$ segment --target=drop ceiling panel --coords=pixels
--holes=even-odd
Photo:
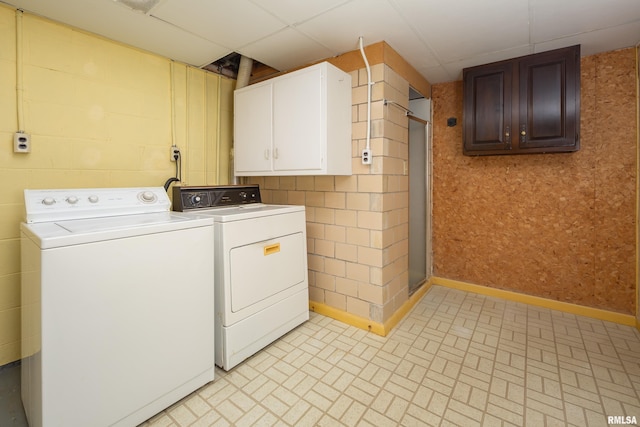
[[[417,30],[422,40],[432,48],[438,58],[444,63],[475,56],[508,49],[515,46],[529,43],[528,14],[528,0],[492,0],[490,8],[485,1],[465,0],[453,1],[436,8],[430,2],[407,2],[395,0],[398,8],[407,21]]]
[[[406,39],[396,38],[394,37],[385,41],[402,57],[409,62],[416,69],[433,67],[439,65],[440,63],[428,46],[416,37]]]
[[[249,0],[253,3],[272,13],[275,16],[277,16],[288,24],[294,26],[311,18],[352,0],[317,0],[311,1],[289,0]]]
[[[527,44],[498,52],[493,52],[483,55],[443,64],[444,68],[454,81],[462,79],[462,70],[468,67],[495,62],[526,55],[533,53],[533,47]]]
[[[535,52],[540,52],[577,44],[581,44],[581,56],[587,56],[606,51],[611,50],[611,46],[619,45],[624,46],[634,46],[640,42],[640,21],[628,24],[585,33],[578,35],[535,44]]]
[[[228,53],[229,49],[146,15],[132,12],[127,8],[110,0],[67,0],[54,2],[47,0],[12,0],[13,5],[22,9],[74,27],[98,34],[108,38],[183,62],[190,64],[203,65],[209,63],[212,57],[223,56]]]
[[[451,75],[447,72],[443,66],[438,66],[434,67],[430,67],[418,69],[416,70],[423,75],[427,75],[430,76],[429,81],[430,83],[441,82],[447,82],[456,80],[455,75]]]
[[[380,41],[399,40],[405,41],[417,37],[386,0],[353,0],[335,8],[297,26],[299,30],[329,48],[334,54],[338,54],[353,50],[358,48],[358,40],[361,35],[366,46]],[[394,43],[398,45],[402,43]]]
[[[235,50],[242,46],[286,28],[286,24],[247,0],[166,0],[151,11],[152,15],[183,29],[211,41]]]
[[[269,66],[278,70],[287,70],[334,56],[330,50],[318,43],[293,29],[289,28],[250,44],[240,49],[239,53],[251,58],[255,59]]]
[[[640,0],[584,0],[579,3],[553,0],[532,0],[531,9],[532,14],[531,25],[532,43],[538,43],[564,37],[620,25],[640,20]]]

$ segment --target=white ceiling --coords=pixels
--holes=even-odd
[[[332,0],[161,0],[147,13],[135,12],[114,0],[0,0],[18,8],[195,66],[205,66],[235,51],[279,70],[286,70],[357,49],[359,37],[363,37],[365,46],[384,40],[430,82],[437,83],[461,79],[462,68],[581,43],[582,56],[633,46],[640,42],[640,0]],[[135,5],[143,0],[128,0]]]

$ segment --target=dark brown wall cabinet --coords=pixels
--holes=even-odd
[[[574,46],[470,68],[463,69],[464,87],[464,110],[463,115],[464,139],[463,150],[466,155],[485,155],[516,154],[577,151],[579,146],[580,100],[580,45]]]

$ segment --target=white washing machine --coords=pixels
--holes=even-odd
[[[21,225],[22,287],[22,399],[30,427],[135,426],[214,379],[214,313],[210,306],[214,303],[213,276],[214,234],[213,219],[179,214],[169,211],[170,203],[164,188],[143,188],[50,190],[25,190],[26,222]]]
[[[258,185],[242,186],[174,187],[173,200],[174,210],[212,217],[215,224],[215,329],[215,363],[225,370],[229,370],[267,345],[309,319],[309,308],[305,206],[262,204]]]

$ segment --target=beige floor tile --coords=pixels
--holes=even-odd
[[[606,426],[607,416],[640,416],[640,333],[634,328],[437,286],[433,286],[399,325],[385,338],[311,312],[310,320],[228,372],[217,370],[216,380],[144,423],[143,427],[204,426],[453,426]]]

